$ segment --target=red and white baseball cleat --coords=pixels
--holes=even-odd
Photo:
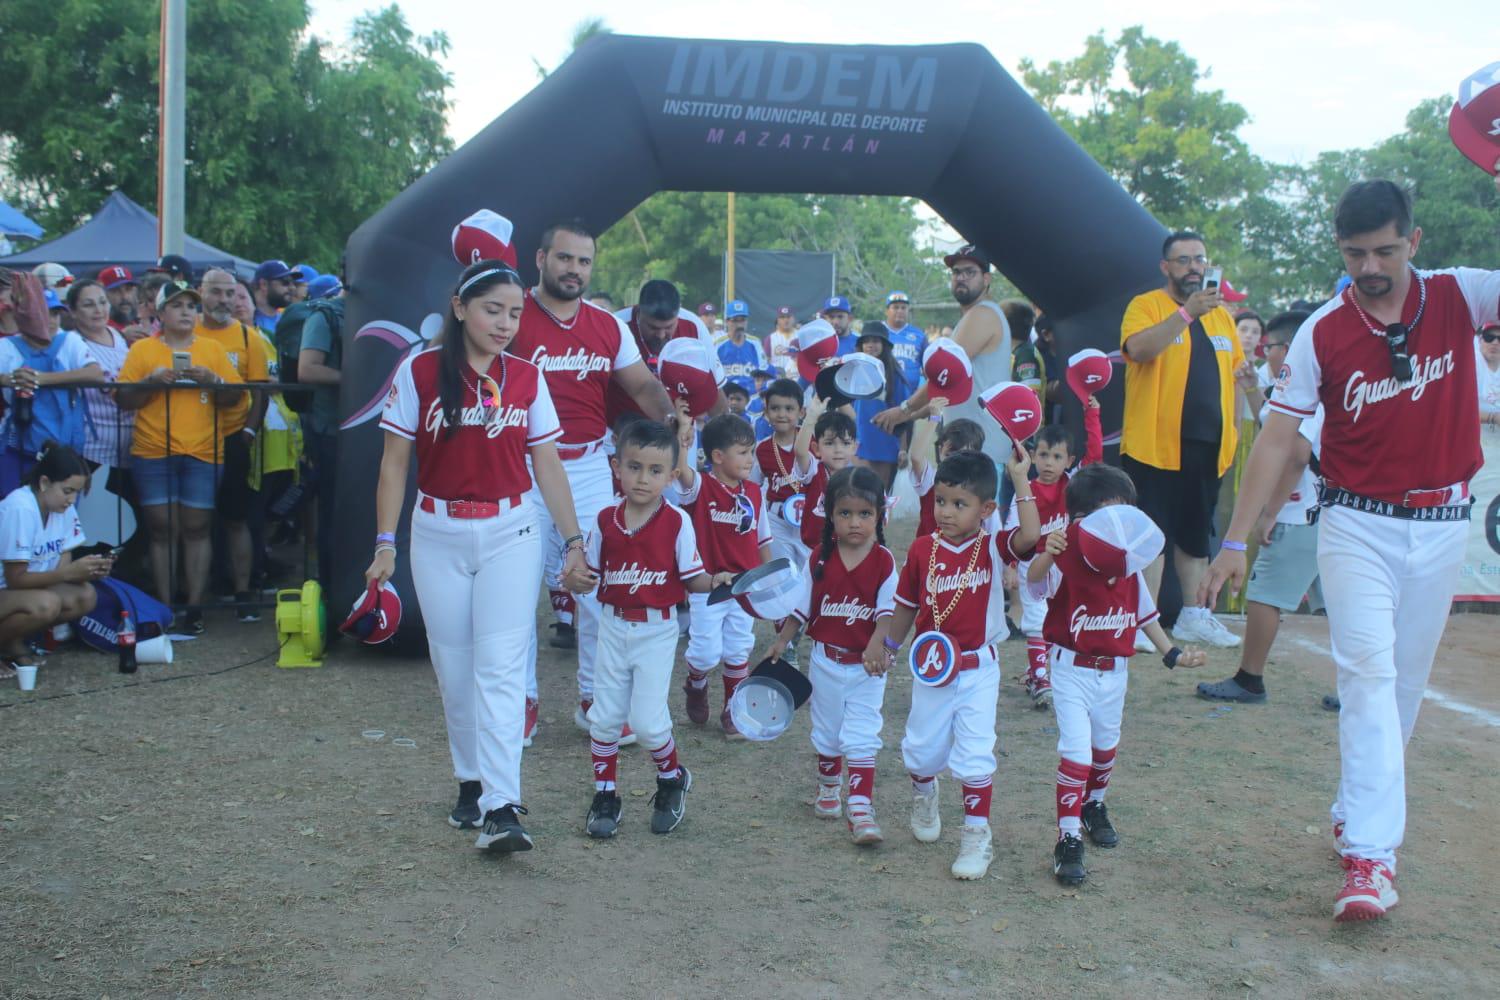
[[[823,818],[838,819],[842,813],[842,803],[840,793],[840,785],[836,783],[829,784],[819,781],[818,790],[813,804],[817,815]]]
[[[691,671],[684,683],[686,713],[693,724],[706,725],[710,712],[709,701],[705,675],[701,674],[695,675]],[[696,686],[695,681],[699,682]]]
[[[1050,707],[1052,700],[1052,687],[1046,666],[1028,671],[1025,677],[1025,686],[1028,694],[1032,700],[1034,708],[1043,709]]]
[[[539,718],[539,703],[537,699],[528,697],[525,701],[525,717],[522,746],[527,748],[531,747],[538,724]]]
[[[622,733],[618,743],[619,746],[629,746],[634,745],[638,742],[638,738],[627,722],[622,728]]]
[[[1395,887],[1395,876],[1386,864],[1369,859],[1346,857],[1341,860],[1345,873],[1345,884],[1334,903],[1334,918],[1337,923],[1378,919],[1384,915],[1398,903],[1398,897]]]
[[[849,812],[848,824],[854,844],[864,846],[871,846],[881,843],[883,839],[883,835],[871,809],[865,808]]]

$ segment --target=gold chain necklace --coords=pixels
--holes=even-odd
[[[930,554],[926,583],[933,614],[934,630],[941,631],[943,624],[955,609],[962,596],[963,582],[974,572],[981,549],[988,532],[981,528],[975,538],[967,567],[958,578],[959,586],[955,587],[955,592],[947,607],[940,612],[937,607],[935,581],[938,564],[937,559],[941,538],[940,533],[934,532],[932,549]]]

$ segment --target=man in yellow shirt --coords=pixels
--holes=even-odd
[[[265,393],[247,393],[241,403],[221,413],[221,431],[224,436],[222,477],[218,494],[218,510],[223,520],[229,559],[229,569],[241,621],[257,621],[259,614],[243,602],[250,601],[250,582],[254,553],[249,523],[261,495],[251,485],[251,456],[256,435],[260,432],[267,405]],[[259,331],[237,320],[232,313],[237,279],[225,270],[212,269],[205,273],[201,286],[203,312],[194,334],[222,347],[244,383],[270,381],[264,342]]]
[[[1222,307],[1218,284],[1203,286],[1208,261],[1203,237],[1191,231],[1177,231],[1165,239],[1160,266],[1165,286],[1134,298],[1125,311],[1121,331],[1122,354],[1125,360],[1125,407],[1121,441],[1122,466],[1136,485],[1139,507],[1150,515],[1171,542],[1175,573],[1188,602],[1206,571],[1220,484],[1237,451],[1238,378],[1247,367],[1232,316]],[[1177,640],[1232,648],[1242,641],[1213,616],[1211,608],[1191,606],[1186,601],[1172,632]],[[1146,571],[1154,595],[1159,592],[1165,554]]]

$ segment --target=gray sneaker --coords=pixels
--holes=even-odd
[[[1246,690],[1231,677],[1219,682],[1202,682],[1197,685],[1197,696],[1206,700],[1227,701],[1248,704],[1266,703],[1267,695],[1264,691],[1257,693]]]

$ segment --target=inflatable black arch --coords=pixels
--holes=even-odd
[[[1063,355],[1086,346],[1116,350],[1120,317],[1130,297],[1161,282],[1156,262],[1165,230],[1050,119],[984,48],[973,44],[930,46],[839,46],[608,36],[593,39],[521,101],[363,224],[348,242],[341,446],[332,609],[348,608],[360,591],[374,532],[373,499],[382,444],[377,415],[398,360],[432,336],[458,271],[449,248],[451,228],[478,207],[489,207],[511,218],[523,276],[535,281],[534,252],[541,230],[556,220],[577,217],[601,232],[654,192],[668,190],[904,195],[923,199],[967,239],[987,249],[999,270],[1054,320]],[[1107,417],[1118,413],[1121,379],[1103,401]],[[403,629],[421,624],[411,600]],[[411,593],[403,559],[397,587]]]

